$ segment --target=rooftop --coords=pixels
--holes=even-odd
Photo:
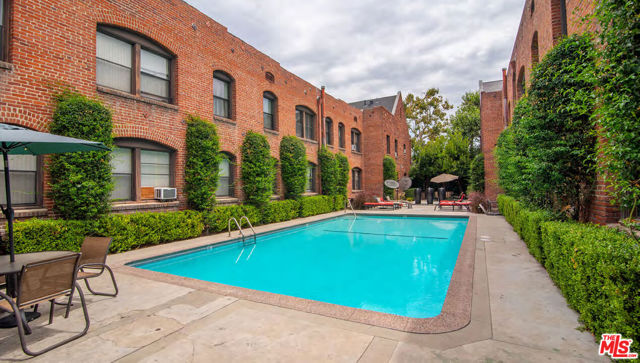
[[[389,112],[393,114],[395,107],[397,98],[399,94],[389,96],[372,99],[367,99],[359,101],[348,103],[352,106],[362,110],[365,109],[369,109],[380,106],[386,108]]]

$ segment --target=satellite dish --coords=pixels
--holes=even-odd
[[[393,180],[389,179],[391,180],[385,180],[384,185],[388,187],[388,188],[397,189],[400,185],[397,181]]]
[[[410,188],[412,184],[412,182],[411,178],[404,176],[406,177],[401,178],[399,183],[401,192],[402,191],[404,191]]]

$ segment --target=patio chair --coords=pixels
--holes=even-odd
[[[118,287],[112,269],[106,263],[108,252],[113,239],[110,237],[85,237],[81,249],[81,257],[79,262],[77,280],[84,280],[87,289],[94,295],[108,296],[115,297],[118,293]],[[88,279],[100,276],[106,270],[110,275],[114,289],[114,293],[98,292],[93,290],[89,284]]]
[[[386,202],[382,201],[379,197],[374,197],[375,201],[376,202],[370,202],[364,203],[365,208],[366,207],[392,207],[395,211],[396,207],[396,203],[392,202]]]
[[[27,355],[36,356],[42,354],[84,336],[89,328],[89,318],[86,304],[83,293],[76,281],[76,274],[80,254],[76,253],[57,258],[24,265],[21,271],[16,298],[12,298],[0,291],[0,309],[14,314],[16,319],[18,331],[22,349]],[[71,305],[71,300],[74,290],[78,290],[85,320],[85,327],[81,332],[38,351],[32,351],[27,347],[26,335],[30,334],[31,330],[27,324],[24,309],[46,301],[51,303],[49,318],[49,325],[53,321],[55,298],[69,297],[67,306]]]

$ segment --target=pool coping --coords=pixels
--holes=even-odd
[[[125,265],[118,268],[123,272],[145,278],[211,292],[216,294],[230,296],[255,302],[277,306],[354,322],[361,323],[412,333],[432,334],[449,332],[458,330],[468,325],[471,320],[471,313],[476,242],[477,219],[474,215],[462,216],[447,216],[428,214],[394,214],[394,216],[420,217],[457,218],[469,218],[449,286],[441,312],[438,316],[430,318],[414,318],[339,305],[301,298],[200,280],[147,270]],[[226,239],[209,245],[223,244],[237,239],[232,236]],[[319,218],[311,221],[315,222],[336,217],[336,215],[327,215],[326,218]],[[302,221],[291,228],[312,222]],[[142,260],[138,258],[131,258],[127,263]],[[363,213],[363,215],[389,215],[374,213]],[[157,253],[153,257],[158,257],[167,253]],[[184,248],[179,251],[189,250],[191,248]],[[267,233],[281,229],[277,228]]]

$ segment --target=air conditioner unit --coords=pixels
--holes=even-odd
[[[155,199],[160,200],[172,200],[177,199],[177,189],[175,188],[156,187],[155,190],[154,188]]]
[[[353,151],[357,151],[357,146],[355,145],[351,145],[351,150]]]

